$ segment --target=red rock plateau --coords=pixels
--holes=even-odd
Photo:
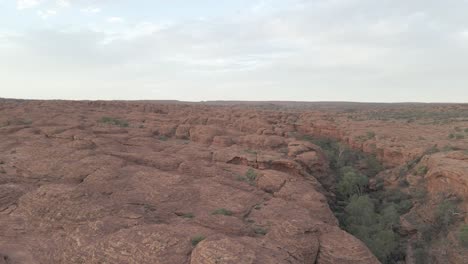
[[[392,171],[419,156],[424,156],[419,162],[427,165],[428,173],[416,176],[409,172],[403,176],[411,184],[428,190],[428,202],[411,210],[413,217],[430,221],[431,201],[440,192],[456,195],[462,200],[459,224],[468,222],[468,164],[468,134],[461,137],[468,125],[468,105],[432,105],[404,104],[399,105],[324,103],[255,103],[217,102],[194,104],[171,102],[88,102],[0,100],[0,263],[131,263],[204,264],[225,263],[240,264],[297,263],[338,264],[379,262],[362,242],[341,229],[328,204],[335,183],[325,156],[319,147],[296,136],[303,135],[331,137],[365,152],[374,153],[388,168],[385,184],[392,187],[399,179]],[[434,263],[467,263],[468,252],[458,244],[455,226],[447,236],[447,243],[431,245],[432,249],[442,252],[434,258]],[[446,150],[424,155],[427,150],[435,147]],[[412,224],[407,221],[406,228],[411,234]]]

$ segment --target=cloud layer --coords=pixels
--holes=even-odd
[[[17,2],[17,9],[35,9],[45,24],[28,26],[24,29],[0,28],[0,72],[9,72],[8,76],[0,77],[0,85],[7,88],[0,95],[7,97],[93,99],[267,100],[310,100],[397,101],[467,101],[468,97],[466,70],[468,66],[468,19],[463,11],[468,9],[468,1],[423,1],[383,0],[378,2],[369,0],[265,1],[249,1],[234,10],[221,7],[207,14],[188,13],[181,17],[157,17],[150,19],[138,19],[144,10],[134,6],[137,16],[118,9],[115,4],[96,5],[96,1],[42,1],[24,0]],[[62,12],[74,12],[72,16],[64,16]],[[198,4],[209,6],[209,1],[202,1]]]

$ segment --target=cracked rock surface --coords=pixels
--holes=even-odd
[[[285,112],[273,112],[212,106],[153,103],[20,101],[0,100],[0,237],[0,263],[165,263],[169,264],[252,263],[379,263],[364,244],[339,228],[338,223],[328,205],[324,185],[334,183],[325,177],[328,172],[325,158],[317,146],[294,138],[296,114]],[[129,124],[101,122],[105,116],[125,120]]]

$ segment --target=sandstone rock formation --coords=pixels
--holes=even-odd
[[[115,263],[319,263],[379,263],[362,242],[340,229],[327,201],[332,194],[327,191],[335,184],[321,148],[296,136],[302,134],[333,137],[356,148],[375,153],[389,167],[399,166],[421,155],[435,144],[439,148],[455,143],[446,136],[453,128],[436,124],[428,125],[379,120],[359,121],[361,117],[378,110],[365,108],[349,117],[349,112],[333,107],[325,109],[292,104],[273,109],[263,106],[226,104],[222,105],[139,102],[78,102],[1,100],[0,109],[0,263]],[[429,170],[425,177],[431,192],[444,188],[467,198],[467,161],[463,151],[455,153],[437,154],[426,158]],[[456,141],[457,148],[468,150],[468,137]],[[464,254],[451,252],[453,263],[462,263]],[[114,118],[123,122],[104,123],[102,117]],[[460,120],[460,126],[468,127],[466,120]]]
[[[224,107],[192,106],[117,102],[3,101],[0,105],[0,252],[3,263],[187,263],[197,264],[220,263],[379,263],[364,244],[338,228],[338,223],[327,203],[327,193],[315,176],[324,177],[327,171],[325,158],[317,146],[285,136],[286,131],[293,132],[290,122],[292,114],[277,112],[273,113],[251,110],[235,110]]]

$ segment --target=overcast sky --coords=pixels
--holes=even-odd
[[[261,100],[397,102],[406,101],[435,102],[468,102],[468,0],[231,0],[134,0],[0,0],[0,97],[46,99],[173,99],[193,101],[206,100]]]

